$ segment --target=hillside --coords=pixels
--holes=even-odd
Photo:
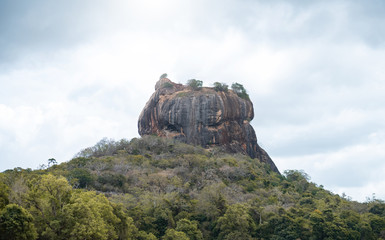
[[[358,203],[331,193],[321,186],[311,182],[305,172],[293,170],[285,171],[282,175],[271,170],[270,165],[241,154],[224,153],[220,146],[207,149],[186,144],[170,139],[151,136],[136,139],[115,141],[103,139],[94,146],[80,151],[71,161],[58,165],[51,159],[49,168],[34,171],[20,168],[6,171],[0,174],[0,239],[233,239],[385,239],[385,204],[382,200],[372,199],[365,203]],[[23,222],[19,226],[14,222]]]

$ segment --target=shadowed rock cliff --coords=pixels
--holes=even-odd
[[[231,90],[227,92],[220,91],[216,92],[213,88],[205,88],[195,91],[189,87],[181,84],[177,84],[166,78],[162,78],[156,84],[155,91],[139,116],[138,127],[140,136],[154,134],[164,137],[171,137],[186,143],[209,147],[213,145],[223,145],[228,152],[240,152],[248,155],[253,158],[257,158],[261,161],[267,163],[271,166],[272,170],[278,172],[277,168],[267,153],[257,144],[257,140],[255,132],[249,122],[254,118],[254,112],[252,102],[241,98]]]

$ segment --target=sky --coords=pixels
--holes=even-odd
[[[81,1],[21,0],[0,0],[0,171],[17,167],[37,169],[51,157],[60,162],[68,161],[82,149],[93,145],[105,137],[117,140],[138,137],[137,124],[139,115],[153,91],[160,74],[167,73],[172,82],[183,83],[192,78],[202,80],[205,86],[211,86],[215,82],[233,83],[238,82],[244,85],[253,101],[255,114],[252,124],[256,132],[259,144],[267,151],[281,172],[288,169],[304,170],[314,182],[337,194],[345,194],[354,200],[365,201],[369,198],[385,199],[385,27],[385,2],[380,0],[358,1],[334,1],[200,0],[152,0],[85,0]]]

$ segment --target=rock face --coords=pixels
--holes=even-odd
[[[156,84],[155,91],[139,116],[138,127],[140,136],[154,134],[163,137],[172,137],[186,143],[209,147],[213,145],[223,145],[228,152],[240,152],[248,155],[253,158],[257,158],[261,161],[269,164],[273,171],[279,172],[277,168],[267,153],[257,144],[257,140],[255,132],[249,122],[254,118],[254,112],[252,102],[241,98],[231,90],[227,92],[217,92],[212,88],[205,88],[195,91],[189,87],[181,84],[172,83],[168,78],[162,78]]]

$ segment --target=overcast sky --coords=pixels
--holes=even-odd
[[[270,155],[281,172],[287,169],[301,169],[310,175],[312,181],[336,193],[344,193],[355,200],[364,201],[374,193],[377,197],[385,200],[385,1],[272,1],[242,0],[171,0],[159,1],[137,0],[106,1],[98,0],[68,1],[34,0],[0,0],[0,171],[17,167],[36,169],[53,157],[59,162],[68,161],[83,148],[92,146],[104,137],[116,139],[138,137],[137,122],[140,112],[154,90],[154,85],[161,74],[167,73],[172,81],[183,83],[192,78],[203,80],[205,86],[211,86],[213,82],[242,83],[248,91],[255,108],[255,117],[252,122],[260,144]]]

